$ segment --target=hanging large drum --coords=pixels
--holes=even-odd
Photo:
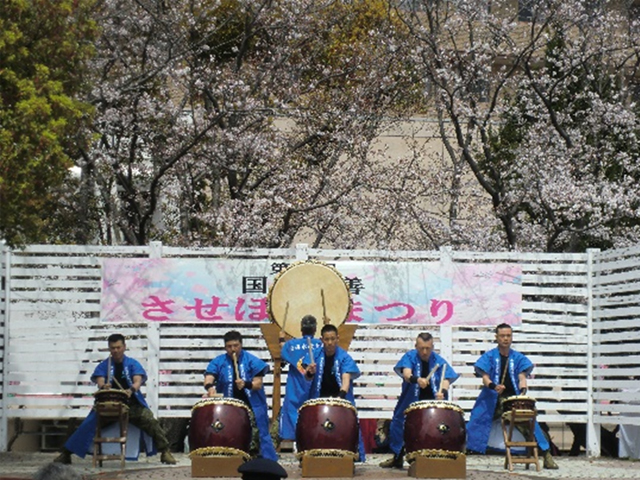
[[[189,431],[190,456],[218,456],[241,455],[248,459],[251,441],[251,424],[249,407],[243,402],[232,398],[208,398],[200,401],[193,406]]]
[[[404,438],[408,461],[412,461],[418,456],[437,458],[455,458],[465,451],[466,431],[463,410],[453,403],[444,401],[418,401],[411,404],[405,411],[405,419]]]
[[[351,309],[351,297],[349,289],[342,275],[334,268],[321,262],[307,261],[292,264],[277,275],[269,290],[267,299],[269,316],[273,322],[277,324],[290,336],[297,338],[301,336],[301,319],[306,315],[314,315],[320,324],[330,323],[338,327],[347,320]]]
[[[300,408],[296,429],[296,439],[299,459],[304,455],[317,456],[334,456],[341,457],[348,456],[358,459],[358,434],[359,430],[356,409],[350,402],[337,398],[320,398],[306,401]]]

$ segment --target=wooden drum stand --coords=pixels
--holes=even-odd
[[[535,409],[520,410],[518,409],[513,409],[503,413],[501,418],[501,422],[504,439],[506,454],[504,468],[508,468],[510,472],[513,471],[513,465],[517,463],[525,464],[527,470],[530,464],[536,465],[536,471],[540,472],[537,443],[535,439],[534,432],[536,417],[536,413]],[[524,424],[528,424],[529,430],[529,434],[525,441],[518,442],[512,440],[514,429],[517,423]],[[524,457],[514,456],[510,449],[514,447],[525,447],[527,452]]]

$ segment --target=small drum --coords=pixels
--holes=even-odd
[[[199,401],[192,409],[189,431],[190,456],[223,456],[240,455],[248,459],[251,441],[251,424],[249,407],[242,401],[232,398],[210,398]]]
[[[274,282],[270,287],[267,298],[269,318],[281,327],[286,333],[295,338],[301,337],[301,318],[308,314],[315,316],[322,325],[325,314],[328,322],[338,327],[348,319],[351,308],[351,297],[349,289],[342,275],[334,268],[321,262],[313,261],[295,263],[283,270],[275,277]]]
[[[296,428],[297,456],[301,459],[303,455],[317,456],[329,456],[358,458],[358,433],[359,429],[356,409],[350,402],[337,398],[320,398],[306,401],[299,409],[299,414]]]
[[[129,397],[125,390],[111,389],[103,389],[94,393],[94,408],[103,416],[119,416],[120,414],[128,411],[129,407],[128,408]]]
[[[404,438],[408,461],[413,461],[418,456],[437,458],[456,458],[465,451],[466,431],[463,410],[453,403],[444,401],[418,401],[413,403],[404,411],[405,417]]]
[[[511,396],[506,398],[503,403],[503,411],[505,412],[515,410],[535,411],[536,409],[535,405],[536,401],[534,398],[523,395],[517,395],[515,396]]]

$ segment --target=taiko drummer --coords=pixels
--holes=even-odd
[[[481,377],[483,386],[471,412],[470,420],[467,426],[467,450],[478,453],[485,453],[488,445],[493,420],[500,418],[503,412],[503,403],[507,398],[518,395],[524,395],[527,391],[527,378],[532,372],[534,365],[525,355],[511,348],[513,337],[512,327],[507,324],[499,324],[495,330],[495,336],[497,347],[484,353],[474,365],[476,377]],[[552,469],[557,469],[558,467],[551,455],[549,441],[536,421],[534,434],[539,448],[544,456],[543,468]],[[528,432],[523,424],[516,424],[516,428],[528,439]]]
[[[237,331],[228,331],[223,337],[226,352],[210,361],[204,374],[204,387],[209,397],[215,397],[218,393],[228,398],[234,398],[245,402],[251,409],[253,413],[258,432],[259,442],[259,456],[273,460],[278,459],[269,430],[269,420],[266,396],[263,385],[263,377],[270,371],[268,366],[264,361],[242,349],[242,335]]]
[[[353,381],[360,376],[360,370],[351,356],[339,346],[339,337],[337,327],[331,324],[325,324],[321,330],[321,340],[324,346],[312,357],[308,352],[302,361],[306,371],[306,377],[311,383],[309,391],[309,400],[323,397],[338,397],[346,400],[355,406],[355,400],[353,390]],[[361,435],[359,435],[359,462],[365,462],[364,444]]]
[[[389,431],[390,438],[389,445],[394,456],[382,462],[380,466],[384,468],[403,468],[404,420],[404,412],[413,402],[427,400],[447,400],[449,387],[459,376],[445,359],[434,352],[434,341],[432,335],[427,332],[422,332],[417,336],[414,349],[404,354],[394,368],[395,372],[403,378],[401,394],[395,408]]]
[[[161,452],[161,462],[167,464],[177,464],[169,449],[169,443],[163,429],[153,415],[140,391],[147,378],[145,370],[137,360],[125,355],[126,349],[125,337],[121,334],[115,333],[108,337],[107,342],[110,353],[109,357],[96,366],[91,379],[97,386],[99,390],[115,389],[125,392],[128,399],[128,414],[130,423],[138,427],[152,438],[156,449]],[[65,444],[60,455],[53,462],[71,464],[71,452],[82,458],[93,450],[94,439],[98,417],[94,408]],[[147,447],[147,454],[152,455],[154,451],[154,445],[150,443]]]
[[[309,398],[310,382],[304,378],[306,371],[302,364],[304,358],[308,353],[310,348],[312,352],[319,352],[322,347],[322,342],[314,337],[317,327],[317,319],[311,315],[306,315],[300,320],[302,338],[294,338],[285,342],[282,336],[281,340],[282,344],[281,349],[282,360],[290,365],[286,382],[286,395],[280,412],[279,427],[279,439],[295,441],[295,435],[299,409],[305,400]]]

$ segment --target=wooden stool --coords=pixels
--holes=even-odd
[[[513,409],[502,414],[501,421],[506,453],[505,462],[505,466],[509,471],[513,471],[513,464],[518,463],[526,464],[526,469],[528,469],[530,464],[535,464],[536,471],[540,472],[537,443],[534,434],[536,415],[536,410],[521,410]],[[520,442],[512,441],[512,437],[515,426],[520,423],[521,424],[527,423],[529,428],[528,438]],[[511,451],[512,447],[526,447],[526,456],[522,457],[517,456],[514,458]]]
[[[125,466],[125,458],[129,412],[128,404],[113,402],[95,403],[94,409],[97,415],[96,430],[94,439],[93,460],[93,467],[96,468],[96,461],[101,468],[103,460],[120,460],[122,470]],[[102,430],[105,424],[117,422],[119,426],[120,437],[102,437]],[[102,443],[116,443],[120,444],[120,455],[106,455],[102,453]]]

